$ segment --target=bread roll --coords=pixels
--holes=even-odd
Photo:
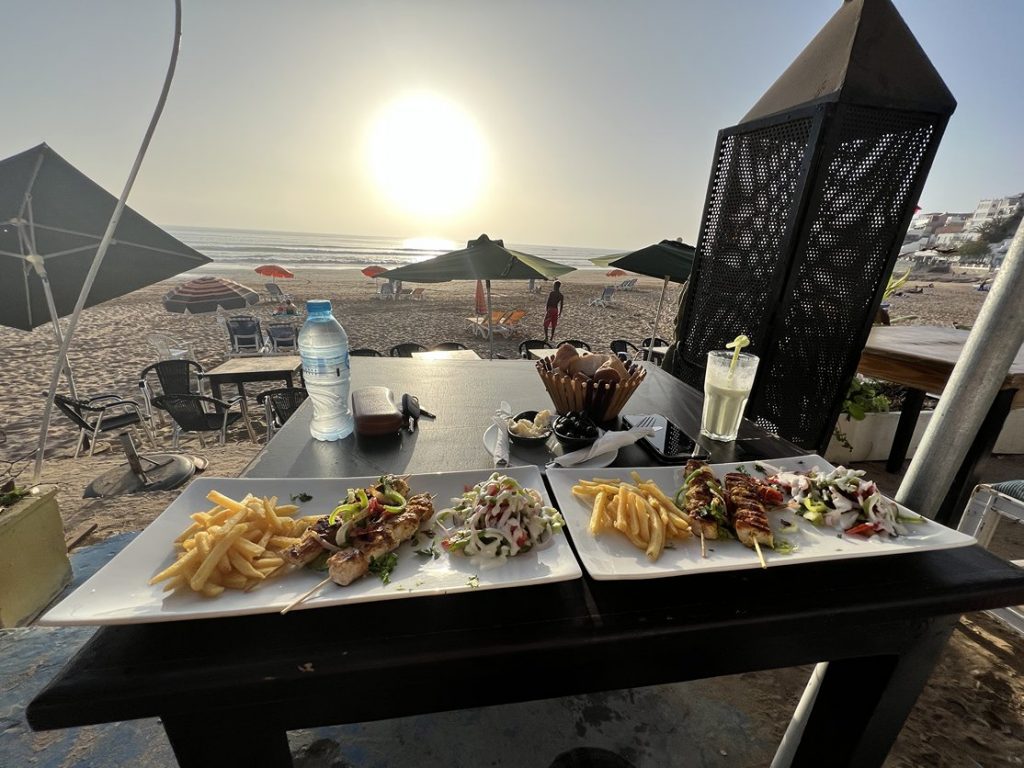
[[[578,356],[568,364],[567,371],[570,375],[582,374],[588,378],[591,378],[605,362],[606,355],[596,354],[586,354]]]
[[[575,347],[569,344],[562,344],[557,349],[552,361],[552,366],[570,375],[569,367],[573,360],[579,357],[578,352]]]
[[[621,381],[622,377],[610,361],[608,361],[601,366],[594,374],[592,378],[594,382],[602,382],[617,383]]]

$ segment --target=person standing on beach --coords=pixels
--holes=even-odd
[[[555,281],[552,290],[547,297],[546,306],[546,311],[543,324],[545,335],[545,341],[549,341],[553,342],[556,327],[564,306],[564,296],[560,291],[561,281]]]

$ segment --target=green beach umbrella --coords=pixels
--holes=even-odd
[[[556,277],[574,270],[573,268],[532,255],[505,248],[502,240],[491,240],[485,233],[476,239],[469,241],[466,248],[446,253],[424,261],[390,270],[378,275],[389,280],[432,283],[456,280],[485,280],[488,322],[488,334],[493,358],[493,329],[491,325],[491,279],[544,279]]]
[[[688,280],[694,262],[695,248],[678,240],[665,240],[630,253],[611,255],[590,259],[595,265],[603,267],[613,267],[648,276],[663,279],[663,286],[656,313],[651,339],[656,338],[662,307],[669,282],[684,283]],[[649,359],[650,353],[648,349],[644,357]]]

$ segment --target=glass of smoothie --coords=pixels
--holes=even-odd
[[[736,439],[755,376],[759,360],[756,355],[744,353],[737,354],[726,350],[709,351],[705,376],[701,434],[717,441],[731,441]],[[736,364],[732,364],[736,356]]]

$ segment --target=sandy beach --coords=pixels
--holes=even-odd
[[[973,615],[962,622],[886,766],[949,765],[1020,765],[1024,730],[1024,685],[1021,681],[1024,641],[985,615]],[[209,369],[226,359],[227,335],[214,314],[189,316],[165,312],[159,299],[180,277],[84,311],[69,357],[81,394],[116,392],[127,397],[138,397],[137,373],[157,357],[145,337],[159,331],[192,344],[199,362]],[[280,282],[299,304],[310,298],[330,298],[353,347],[372,347],[386,354],[391,345],[407,341],[428,345],[457,340],[486,357],[488,341],[472,335],[464,319],[473,315],[474,283],[466,281],[425,286],[423,301],[381,301],[375,298],[375,283],[355,270],[302,270],[296,279]],[[98,526],[86,544],[123,531],[142,530],[180,491],[125,496],[107,500],[82,500],[84,485],[107,469],[123,462],[123,455],[104,440],[96,457],[71,458],[78,434],[64,415],[54,412],[42,481],[60,485],[59,501],[67,532],[89,522]],[[0,328],[0,341],[9,365],[0,395],[0,428],[5,436],[0,457],[22,470],[21,480],[28,480],[32,469],[23,459],[35,446],[45,387],[57,348],[49,325],[28,333]],[[598,271],[576,271],[562,280],[567,305],[555,337],[584,339],[596,350],[606,350],[611,339],[624,338],[636,343],[651,332],[651,324],[662,282],[641,277],[636,291],[616,294],[612,307],[589,306],[605,285],[619,283]],[[923,291],[892,297],[891,317],[912,317],[910,323],[936,325],[972,324],[986,295],[969,283],[927,281],[906,286]],[[809,670],[791,669],[726,678],[722,683],[723,696],[754,703],[764,716],[755,726],[780,737]],[[525,281],[496,281],[493,285],[493,307],[504,310],[525,309],[525,337],[495,340],[496,353],[515,358],[522,338],[543,338],[542,319],[547,286],[530,295]],[[227,446],[201,449],[194,439],[184,439],[182,448],[209,458],[208,475],[237,475],[262,447],[249,441],[242,427],[232,430]],[[661,322],[662,338],[670,338],[680,286],[670,285]],[[223,275],[260,289],[264,281],[248,271],[209,267],[202,273]],[[252,309],[263,321],[270,320],[275,304],[264,301]],[[170,427],[164,426],[158,434],[164,450],[170,449]],[[250,396],[272,385],[249,385]]]

